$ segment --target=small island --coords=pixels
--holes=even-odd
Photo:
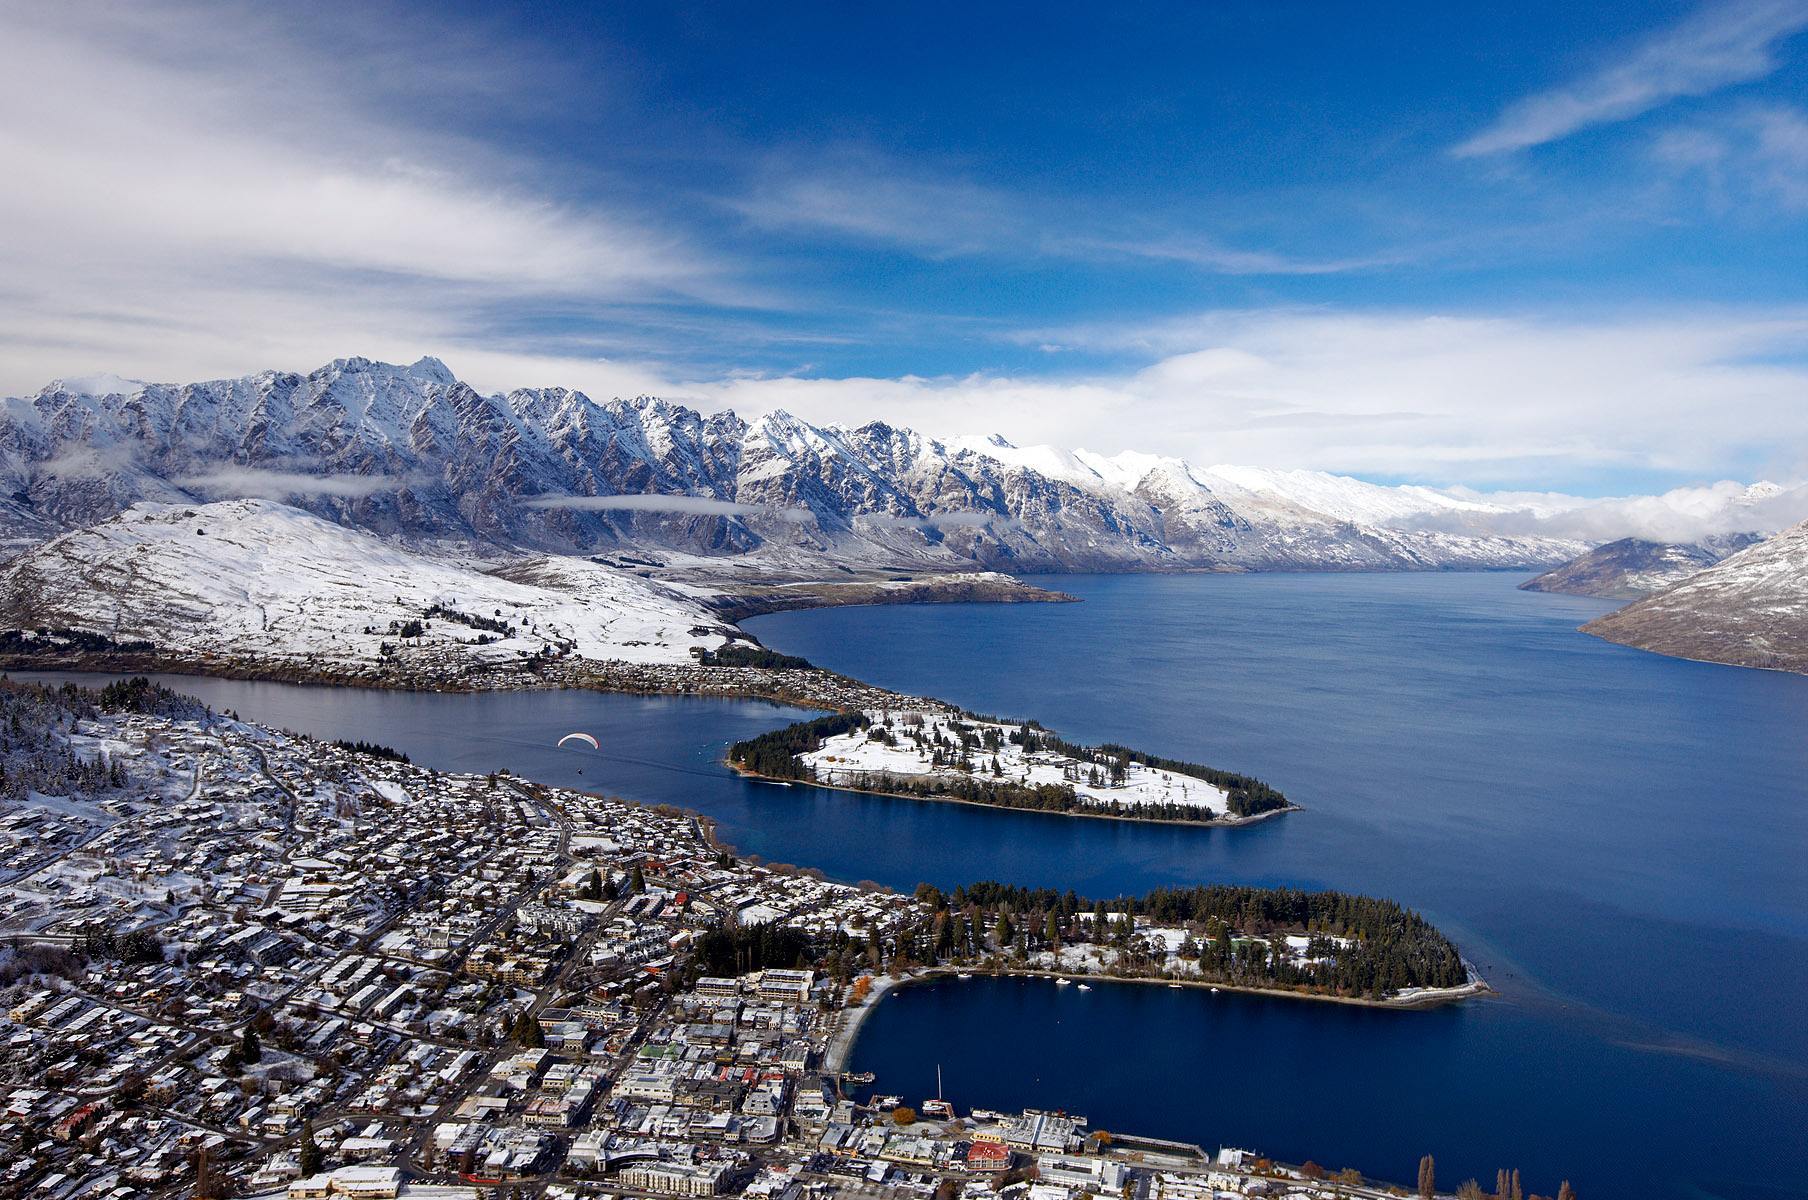
[[[944,892],[925,883],[915,895],[927,918],[920,925],[926,942],[915,947],[923,962],[944,967],[972,967],[1004,974],[1046,974],[1065,980],[1089,977],[1215,987],[1398,1007],[1423,1007],[1484,993],[1488,988],[1449,938],[1418,914],[1393,901],[1351,893],[1233,885],[1158,888],[1143,896],[1092,899],[1067,891],[982,882]]]
[[[1202,765],[1158,757],[1113,744],[1089,747],[1065,741],[1032,721],[1010,722],[930,705],[904,708],[876,708],[832,714],[733,744],[728,753],[729,765],[746,774],[784,782],[803,781],[830,788],[1072,815],[1152,822],[1240,825],[1299,808],[1259,779]]]

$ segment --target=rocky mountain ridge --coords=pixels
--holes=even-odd
[[[731,412],[708,414],[652,396],[600,401],[561,387],[481,395],[433,358],[402,367],[350,357],[303,375],[276,371],[189,385],[132,384],[121,380],[60,382],[0,406],[0,534],[18,548],[109,519],[138,502],[193,504],[249,496],[279,500],[340,524],[403,542],[560,554],[645,551],[651,567],[706,577],[730,560],[779,576],[804,577],[835,570],[1018,571],[1245,569],[1363,570],[1512,568],[1552,565],[1587,548],[1575,538],[1493,533],[1483,519],[1511,510],[1429,488],[1389,488],[1320,473],[1193,467],[1177,459],[1137,454],[1104,456],[1015,447],[1001,440],[943,442],[877,421],[853,428],[813,425],[778,411],[748,423]]]

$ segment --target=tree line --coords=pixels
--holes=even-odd
[[[924,962],[949,958],[973,960],[997,953],[1022,956],[1082,940],[1118,948],[1118,974],[1161,973],[1167,955],[1145,943],[1134,927],[1134,917],[1189,931],[1179,955],[1197,965],[1200,979],[1240,984],[1324,989],[1336,994],[1377,998],[1411,987],[1460,987],[1469,977],[1456,945],[1422,917],[1391,900],[1339,892],[1223,885],[1156,889],[1143,896],[1093,900],[1074,893],[981,881],[946,892],[925,884],[917,893],[929,916],[927,939],[917,948]],[[1277,953],[1269,940],[1285,933],[1309,938],[1303,961]]]
[[[863,714],[856,712],[834,714],[795,724],[735,743],[729,749],[730,762],[757,774],[774,778],[812,780],[816,777],[811,767],[799,761],[799,756],[818,750],[825,739],[864,728],[868,722]]]
[[[780,653],[761,646],[732,642],[718,649],[695,648],[693,652],[702,666],[780,670],[813,670],[813,664],[803,657]]]

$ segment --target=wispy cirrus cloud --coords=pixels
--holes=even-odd
[[[1706,6],[1684,21],[1632,45],[1619,59],[1565,85],[1528,95],[1509,105],[1492,124],[1454,146],[1450,153],[1460,158],[1502,154],[1556,141],[1593,126],[1629,120],[1681,97],[1700,96],[1771,74],[1780,64],[1778,49],[1783,41],[1808,26],[1808,4],[1798,0],[1724,0]]]
[[[1788,105],[1752,105],[1710,121],[1702,121],[1666,131],[1653,142],[1653,156],[1660,165],[1692,183],[1705,183],[1710,203],[1725,212],[1755,200],[1766,201],[1788,212],[1808,211],[1808,111]]]
[[[478,43],[449,30],[428,55],[373,13],[349,12],[327,23],[287,19],[279,9],[232,1],[124,6],[77,2],[0,9],[0,156],[9,176],[0,200],[0,342],[12,372],[22,376],[36,364],[119,369],[143,375],[201,360],[235,371],[335,357],[360,337],[413,352],[458,340],[504,302],[522,307],[697,301],[736,303],[747,296],[723,265],[637,207],[562,189],[543,166],[445,130],[432,111],[453,90],[474,107],[516,105],[520,79],[557,73],[528,50]]]
[[[982,256],[1092,262],[1162,262],[1182,264],[1213,274],[1241,276],[1309,276],[1368,270],[1400,263],[1406,254],[1318,256],[1236,246],[1222,236],[1161,226],[1140,235],[1123,233],[1127,224],[1145,228],[1150,222],[1121,212],[1099,212],[1068,199],[1055,206],[1013,189],[985,183],[949,166],[940,170],[898,160],[868,148],[843,146],[808,155],[788,154],[767,158],[746,193],[726,201],[728,207],[760,228],[820,231],[857,241],[901,248],[930,259]]]

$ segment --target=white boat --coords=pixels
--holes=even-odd
[[[1218,994],[1220,990],[1219,988],[1214,986],[1210,990],[1212,994]]]
[[[969,979],[972,977],[970,972],[960,972],[956,975],[958,979]]]
[[[1169,983],[1168,987],[1172,989],[1179,989],[1183,986],[1178,983]]]
[[[1078,990],[1084,992],[1092,990],[1091,986],[1084,983],[1078,984]]]
[[[1069,986],[1072,982],[1068,979],[1063,977],[1057,977],[1056,982],[1057,986]]]

